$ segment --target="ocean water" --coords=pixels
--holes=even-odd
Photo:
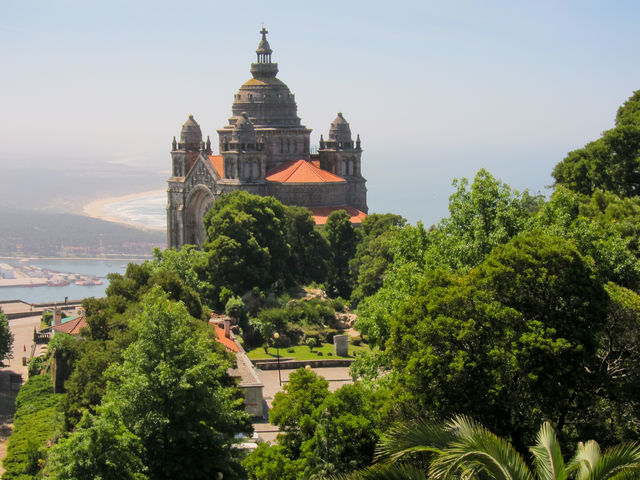
[[[107,215],[120,219],[123,221],[151,228],[166,229],[166,206],[167,198],[165,192],[153,192],[133,199],[114,202],[105,204],[102,211]]]
[[[57,287],[49,286],[27,287],[0,287],[0,300],[22,300],[28,303],[57,302],[63,303],[66,296],[70,300],[80,300],[87,297],[101,297],[105,295],[105,291],[109,283],[106,277],[109,272],[124,274],[127,265],[131,260],[105,260],[71,259],[30,260],[24,263],[18,259],[5,259],[1,261],[15,266],[22,265],[32,265],[58,272],[92,275],[102,280],[103,285],[87,286],[72,284]],[[140,264],[143,260],[136,260]]]

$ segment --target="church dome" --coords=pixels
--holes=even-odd
[[[193,115],[189,115],[189,117],[182,127],[180,135],[180,144],[186,149],[199,149],[202,141],[202,132],[200,127],[198,123],[194,119]]]
[[[348,122],[344,119],[343,114],[339,112],[336,118],[332,123],[329,132],[329,139],[338,142],[352,142],[350,126]]]
[[[266,38],[267,31],[263,28],[261,32],[262,38],[256,51],[257,55],[257,62],[251,65],[252,78],[243,84],[234,98],[232,109],[234,118],[239,118],[245,111],[255,127],[301,127],[301,122],[297,114],[297,107],[294,96],[290,91],[286,84],[277,78],[278,68],[277,63],[271,63],[272,50]]]

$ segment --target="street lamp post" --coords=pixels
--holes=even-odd
[[[279,333],[275,332],[273,336],[275,341],[277,352],[277,361],[278,369],[279,385],[282,386],[281,373],[280,367],[279,348],[278,341],[279,337]]]

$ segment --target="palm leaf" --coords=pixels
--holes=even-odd
[[[397,426],[393,428],[386,434],[382,436],[381,440],[376,453],[376,461],[383,462],[396,461],[407,454],[416,453],[438,453],[448,445],[454,439],[454,434],[442,424],[438,423],[428,423],[423,421],[419,421],[408,424]]]
[[[627,443],[609,449],[602,454],[595,467],[590,472],[589,480],[617,480],[630,475],[637,475],[640,470],[640,446],[635,443]]]
[[[589,478],[591,473],[599,461],[601,454],[599,445],[595,441],[591,440],[585,443],[580,442],[576,453],[567,466],[567,469],[571,472],[577,470],[576,480],[585,480]]]
[[[423,471],[410,464],[400,463],[389,464],[389,463],[376,465],[348,474],[337,475],[329,477],[330,480],[427,480],[427,477]]]
[[[430,469],[429,475],[437,479],[445,480],[454,476],[475,477],[479,471],[483,471],[494,480],[534,480],[533,476],[523,459],[509,442],[496,436],[481,425],[466,417],[458,416],[451,421],[449,426],[456,434],[456,438],[433,462]]]
[[[530,448],[530,450],[534,456],[534,463],[538,480],[564,480],[568,477],[557,436],[549,423],[545,422],[538,432],[536,445]]]

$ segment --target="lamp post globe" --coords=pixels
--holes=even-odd
[[[276,347],[277,351],[277,361],[278,369],[279,385],[282,386],[281,373],[280,366],[279,349],[279,345],[277,341],[278,340],[280,336],[278,332],[273,333],[273,337],[275,340]]]

